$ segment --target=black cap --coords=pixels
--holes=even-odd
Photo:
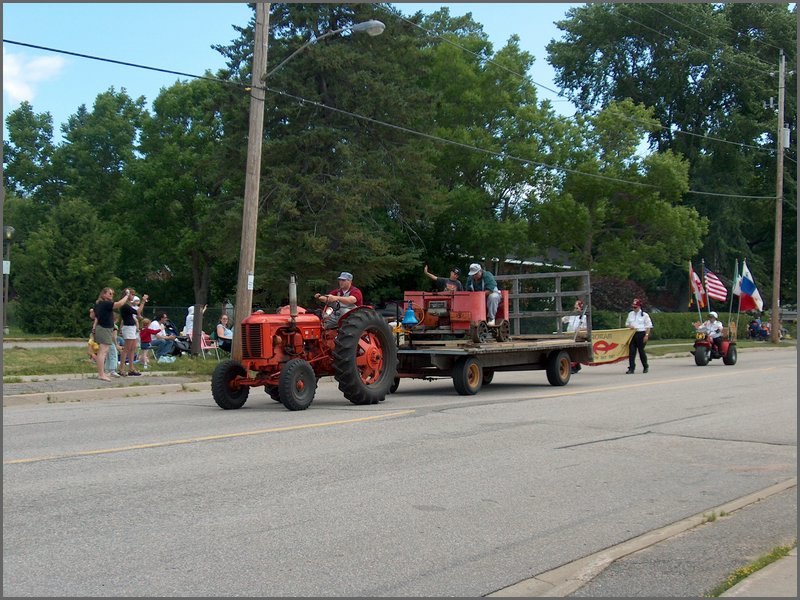
[[[451,272],[453,272],[457,274],[460,274],[460,269],[457,267],[452,267],[451,270]]]

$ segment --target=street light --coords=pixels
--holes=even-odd
[[[308,46],[322,39],[348,30],[354,33],[366,33],[372,37],[379,35],[385,30],[385,24],[377,20],[369,20],[354,25],[327,32],[306,42],[269,72],[265,77],[270,77],[288,62]]]
[[[254,286],[254,279],[256,236],[258,213],[258,199],[261,169],[261,155],[263,132],[264,106],[267,77],[281,68],[290,60],[311,44],[323,38],[347,31],[375,36],[383,32],[386,26],[380,21],[372,20],[330,31],[305,43],[267,74],[267,52],[270,3],[256,3],[256,23],[252,75],[251,99],[245,188],[243,204],[243,217],[240,256],[235,304],[235,316],[238,323],[252,312],[252,294]],[[242,344],[241,327],[234,327],[234,338],[232,346],[232,359],[239,362],[242,358]]]
[[[8,300],[9,277],[10,271],[10,255],[11,241],[13,238],[15,231],[14,227],[10,226],[4,226],[3,231],[4,243],[6,247],[5,256],[3,263],[4,289],[3,312],[3,327],[4,335],[8,335],[9,331],[7,324]]]

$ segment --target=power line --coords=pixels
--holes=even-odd
[[[115,64],[148,70],[198,79],[212,81],[232,85],[236,85],[242,87],[247,87],[240,83],[207,76],[203,76],[166,69],[100,57],[38,45],[10,40],[4,38],[3,43],[11,44],[36,49],[74,56],[82,58]]]
[[[658,189],[655,185],[632,181],[580,171],[566,167],[544,163],[470,145],[385,122],[310,100],[284,92],[265,87],[265,91],[288,97],[305,104],[309,104],[407,133],[487,154],[505,160],[510,160],[524,164],[528,164],[579,175],[591,177],[598,179],[649,188]],[[78,53],[10,40],[3,39],[4,43],[8,43],[32,48],[61,53],[83,58],[149,70],[220,83],[250,89],[250,85],[218,78],[180,72],[172,70]],[[774,197],[762,196],[750,196],[714,193],[688,189],[687,193],[735,198],[768,199],[774,199]]]

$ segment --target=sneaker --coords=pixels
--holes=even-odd
[[[492,327],[496,326],[495,321],[496,320],[492,319],[487,321],[487,325],[490,327]]]
[[[643,373],[648,373],[649,368],[648,367],[644,367],[643,369]]]
[[[117,378],[121,377],[121,375],[115,371],[111,371],[108,375],[111,377],[115,377]]]
[[[144,370],[148,370],[149,368],[149,363],[148,365],[144,365],[143,368]]]
[[[630,367],[626,372],[626,374],[633,374],[635,373],[634,369],[630,369]]]

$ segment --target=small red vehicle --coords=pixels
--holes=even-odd
[[[735,341],[723,338],[721,344],[721,354],[714,345],[707,328],[701,326],[695,330],[696,339],[694,343],[694,358],[697,366],[706,366],[713,359],[717,359],[722,358],[724,365],[735,365],[737,361],[737,350]]]

